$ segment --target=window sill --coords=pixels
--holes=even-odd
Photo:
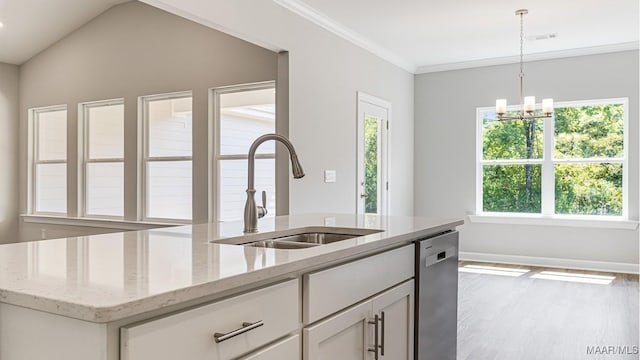
[[[75,226],[101,228],[116,229],[127,231],[144,230],[148,229],[168,227],[184,225],[184,224],[160,222],[136,221],[131,221],[97,218],[82,218],[61,216],[34,214],[23,214],[20,215],[22,223],[32,223],[47,224],[67,226]]]
[[[481,213],[483,214],[468,215],[470,222],[475,223],[501,224],[514,225],[528,225],[551,226],[574,227],[630,230],[636,230],[638,227],[638,221],[627,220],[621,218],[603,217],[569,216],[547,216],[531,214],[488,213]]]

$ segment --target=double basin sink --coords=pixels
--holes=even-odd
[[[345,228],[315,227],[315,228],[292,229],[282,232],[258,234],[240,237],[217,240],[214,242],[219,243],[239,245],[255,247],[281,249],[293,250],[294,249],[304,249],[332,243],[380,232],[383,230],[365,229]]]

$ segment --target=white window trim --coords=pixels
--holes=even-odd
[[[555,117],[544,120],[544,150],[542,159],[504,160],[483,160],[483,123],[480,117],[482,112],[493,111],[496,107],[480,107],[476,109],[476,207],[475,214],[469,215],[470,222],[485,223],[539,225],[574,226],[626,229],[635,229],[638,225],[637,221],[629,220],[629,189],[628,185],[629,159],[629,123],[628,98],[608,98],[591,100],[558,102],[554,104],[554,108],[612,104],[623,104],[623,143],[624,158],[588,159],[554,159],[554,133]],[[553,165],[559,163],[602,163],[618,162],[623,164],[623,183],[622,216],[575,215],[555,214],[555,191],[544,191],[545,188],[554,189],[554,176]],[[482,210],[483,202],[482,182],[483,178],[483,165],[512,164],[529,164],[542,164],[542,214],[486,212]],[[519,105],[509,106],[508,111],[519,111]]]
[[[603,216],[587,215],[583,216],[575,215],[560,215],[546,216],[539,214],[509,213],[483,213],[474,215],[472,214],[468,215],[469,221],[473,223],[493,224],[516,225],[551,226],[588,228],[599,228],[629,230],[638,230],[638,221],[619,219],[613,219],[609,216]]]
[[[49,212],[37,211],[37,194],[36,171],[37,165],[42,164],[64,164],[68,166],[68,161],[69,155],[67,150],[66,160],[38,160],[38,133],[39,127],[36,123],[38,113],[58,111],[68,111],[68,108],[66,104],[43,107],[34,108],[28,109],[28,125],[29,129],[28,133],[29,141],[28,147],[30,152],[29,157],[30,162],[28,178],[29,183],[28,204],[28,213],[36,215],[67,215],[68,211],[62,212]],[[67,113],[67,119],[66,123],[68,128],[68,112]],[[67,176],[67,188],[69,180]],[[68,198],[66,200],[68,209]]]
[[[220,174],[221,176],[220,165],[221,161],[228,160],[248,160],[248,154],[232,154],[222,155],[220,149],[221,140],[220,137],[220,96],[225,94],[256,90],[276,88],[276,81],[261,82],[236,85],[213,88],[209,89],[209,108],[211,112],[210,119],[213,123],[211,128],[214,129],[214,135],[213,144],[210,146],[213,150],[213,165],[211,166],[212,172],[209,177],[213,179],[209,193],[211,194],[209,201],[210,207],[211,220],[215,222],[221,221],[219,215],[221,211],[220,194]],[[255,159],[276,159],[276,152],[272,153],[266,153],[256,154]],[[278,202],[276,202],[276,209],[278,206]]]
[[[82,218],[111,219],[116,220],[120,220],[124,218],[124,208],[122,216],[115,216],[91,214],[87,212],[88,190],[88,167],[90,163],[122,163],[124,168],[124,148],[122,158],[118,158],[90,159],[89,152],[89,119],[88,112],[89,108],[116,105],[124,105],[124,98],[118,99],[113,99],[79,103],[78,106],[78,144],[81,149],[79,163],[82,164],[79,170],[78,196],[79,208],[79,213]]]
[[[148,217],[147,215],[149,206],[147,192],[149,188],[148,183],[147,164],[150,162],[159,162],[164,161],[168,162],[179,161],[191,161],[193,166],[193,156],[176,156],[154,157],[149,157],[149,123],[147,115],[147,103],[153,101],[175,99],[187,97],[193,97],[193,92],[190,90],[160,94],[140,96],[138,102],[139,116],[141,117],[142,129],[142,156],[140,172],[142,176],[141,186],[141,190],[139,194],[139,202],[141,205],[141,220],[151,222],[168,222],[180,224],[188,224],[192,223],[192,219],[182,219],[166,218]],[[192,202],[193,200],[193,188],[192,190]]]

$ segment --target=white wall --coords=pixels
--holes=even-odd
[[[289,52],[289,133],[306,173],[306,178],[290,181],[290,212],[332,212],[355,213],[356,203],[356,91],[362,91],[392,102],[390,185],[391,189],[390,213],[394,215],[411,215],[413,210],[413,75],[332,34],[320,27],[284,9],[271,0],[145,0],[145,2],[225,31],[273,50],[285,50]],[[323,183],[324,169],[337,169],[337,183]]]
[[[15,241],[18,227],[18,198],[16,190],[18,185],[18,142],[17,137],[19,121],[18,116],[18,87],[19,75],[18,66],[0,63],[0,168],[3,172],[0,176],[0,243]]]
[[[475,210],[476,107],[492,106],[497,98],[507,97],[509,104],[518,104],[518,64],[498,66],[416,75],[415,101],[415,215],[461,217]],[[639,215],[638,192],[639,184],[638,67],[638,51],[616,53],[525,63],[525,93],[542,97],[552,97],[556,101],[566,101],[625,97],[629,97],[629,213],[631,219],[637,220]],[[563,263],[577,266],[597,262],[620,263],[622,268],[638,263],[638,232],[629,230],[612,230],[588,228],[467,223],[461,230],[461,251],[485,254],[498,254],[502,257],[515,255],[542,258],[571,259]],[[615,268],[616,264],[603,265]]]

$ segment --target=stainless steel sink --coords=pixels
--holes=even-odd
[[[331,233],[313,232],[310,233],[305,233],[292,235],[279,238],[275,238],[274,241],[284,241],[297,243],[320,244],[326,244],[344,240],[359,236],[358,235],[340,234]]]
[[[281,241],[268,240],[263,241],[259,241],[247,244],[245,246],[258,247],[280,249],[300,249],[312,247],[319,245],[317,244],[302,243]]]
[[[349,228],[317,227],[310,227],[286,230],[277,232],[253,234],[246,236],[215,240],[211,242],[224,244],[228,244],[277,249],[286,249],[290,250],[297,249],[304,249],[332,243],[381,232],[383,230],[367,229]]]

